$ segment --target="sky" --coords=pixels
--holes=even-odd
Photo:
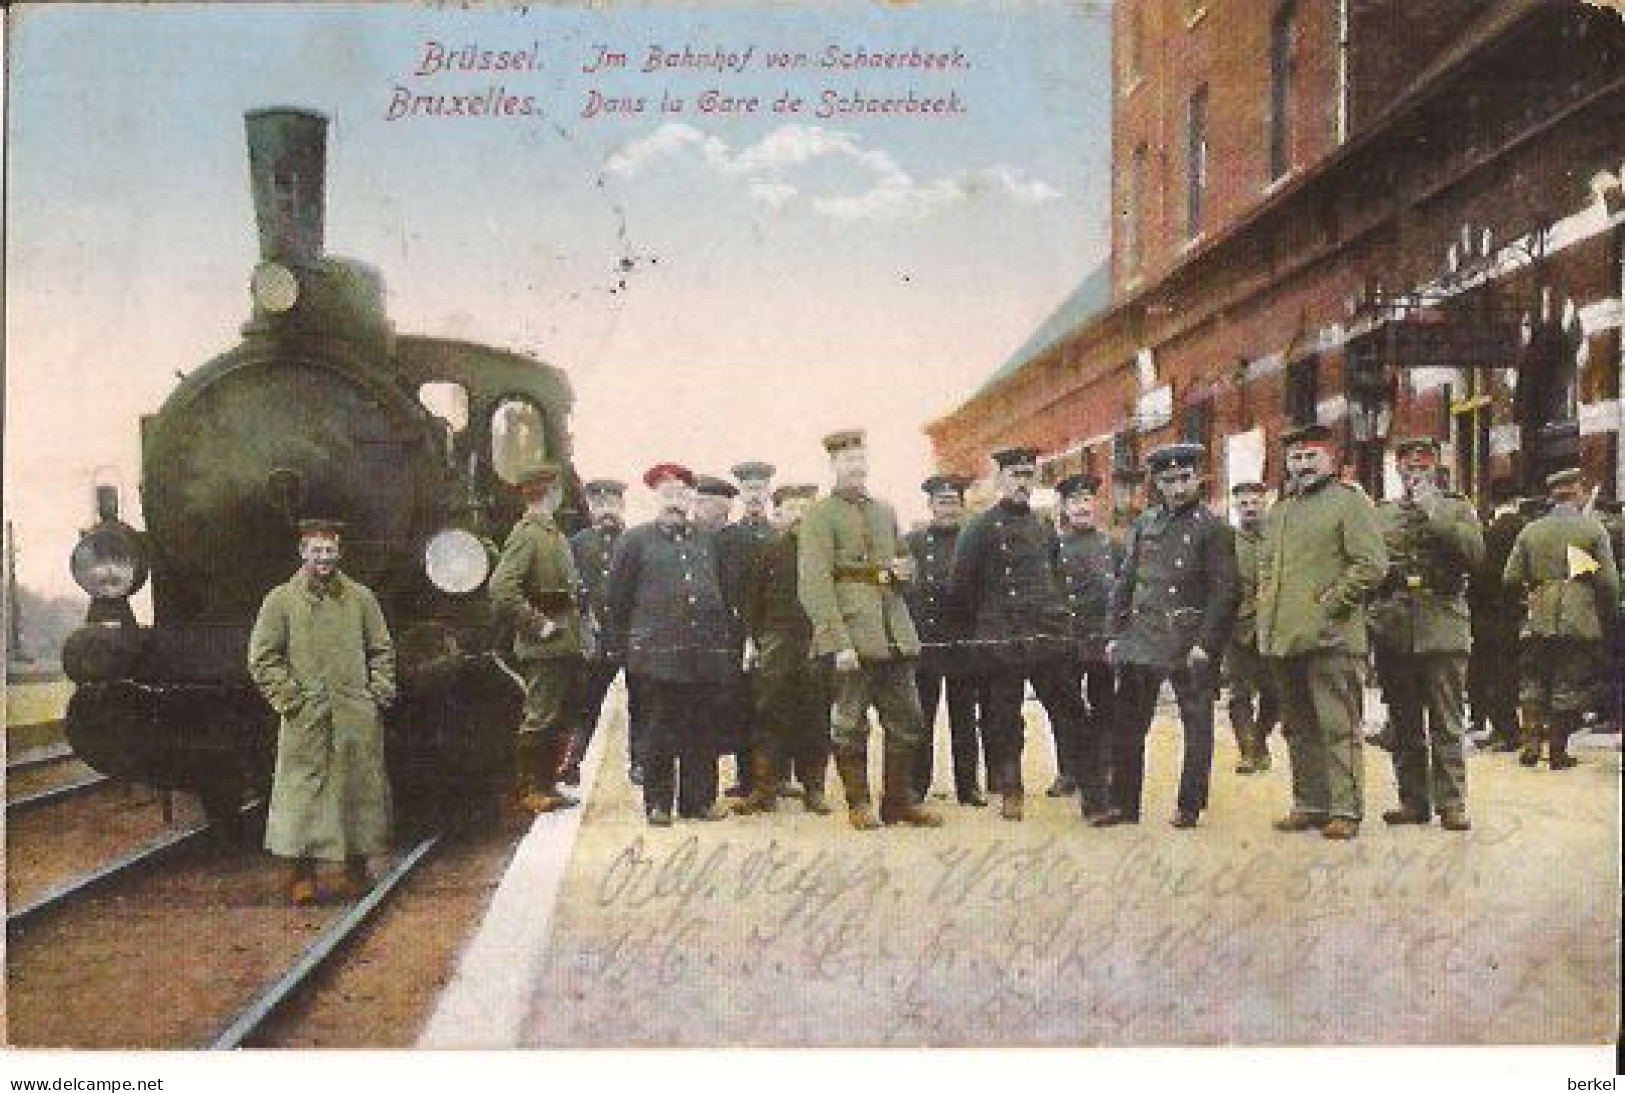
[[[249,309],[246,281],[257,256],[242,129],[244,111],[267,105],[309,106],[330,116],[326,252],[367,261],[383,273],[395,329],[514,347],[567,370],[577,398],[572,427],[579,472],[634,480],[649,463],[671,459],[714,474],[747,457],[776,463],[784,480],[826,481],[823,433],[855,426],[870,431],[873,489],[909,519],[924,513],[918,482],[932,470],[923,424],[958,405],[1107,254],[1109,226],[1109,7],[1085,2],[878,4],[833,0],[815,5],[352,6],[59,5],[11,8],[8,118],[5,513],[17,528],[20,581],[39,592],[76,594],[65,562],[100,480],[120,485],[127,519],[140,527],[138,416],[155,411],[183,374],[234,345]],[[943,116],[815,116],[824,96],[892,98],[909,93],[961,107]],[[485,96],[529,99],[530,115],[389,117],[418,96]],[[443,57],[469,50],[533,54],[534,68],[424,72],[437,44]],[[837,57],[917,50],[948,57],[948,69],[824,67],[832,46]],[[736,57],[739,71],[648,65],[653,46],[666,58]],[[699,109],[706,91],[757,101],[756,113]],[[807,68],[768,70],[768,53],[807,53]],[[600,103],[642,100],[642,111],[586,111],[595,91]],[[603,47],[626,56],[624,69],[591,71]],[[802,99],[799,113],[773,110],[780,96]]]

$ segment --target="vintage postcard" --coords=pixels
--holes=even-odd
[[[1625,21],[1606,5],[1508,0],[1004,0],[693,3],[11,5],[5,10],[6,1042],[16,1049],[1175,1048],[1545,1047],[1573,1079],[1595,1079],[1618,1032],[1622,281]]]

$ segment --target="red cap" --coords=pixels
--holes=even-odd
[[[670,479],[678,479],[692,488],[695,484],[695,476],[689,469],[681,465],[673,463],[660,463],[648,469],[643,476],[644,483],[651,489],[656,487],[663,481]]]

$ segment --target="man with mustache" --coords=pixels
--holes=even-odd
[[[1392,756],[1400,807],[1382,813],[1387,824],[1429,824],[1436,813],[1445,830],[1468,831],[1464,745],[1465,683],[1471,632],[1466,593],[1468,575],[1483,561],[1484,543],[1476,513],[1468,499],[1439,488],[1439,442],[1430,436],[1399,440],[1394,449],[1403,488],[1401,498],[1383,501],[1377,509],[1390,566],[1369,608],[1377,668],[1393,732]]]
[[[1285,493],[1267,514],[1256,568],[1258,644],[1274,680],[1291,764],[1293,809],[1273,825],[1282,832],[1320,831],[1329,840],[1356,838],[1363,815],[1363,756],[1359,720],[1362,697],[1362,671],[1368,651],[1365,601],[1387,573],[1387,555],[1373,505],[1360,491],[1335,479],[1336,445],[1327,426],[1311,425],[1291,429],[1282,436],[1287,474]]]
[[[647,711],[643,791],[647,820],[653,826],[670,826],[674,804],[681,817],[710,821],[727,815],[717,804],[717,732],[727,691],[737,677],[738,657],[733,648],[734,618],[719,577],[713,536],[700,530],[691,519],[695,477],[686,467],[664,462],[649,469],[643,478],[658,500],[655,520],[625,531],[615,549],[610,570],[605,642],[611,653],[624,656],[628,677],[636,680]]]
[[[963,619],[974,661],[987,679],[982,729],[989,754],[989,782],[1001,796],[1001,817],[1014,822],[1023,819],[1025,794],[1021,767],[1024,738],[1023,704],[1029,679],[1047,713],[1061,772],[1070,767],[1086,713],[1080,691],[1066,679],[1070,624],[1057,571],[1058,545],[1054,530],[1032,511],[1030,503],[1037,472],[1035,449],[1018,446],[993,453],[999,501],[967,523],[956,544],[953,581],[955,606]]]
[[[280,717],[275,768],[265,834],[266,850],[292,861],[288,895],[294,904],[307,905],[317,901],[316,859],[345,862],[344,897],[357,899],[370,884],[366,860],[388,850],[391,803],[380,711],[394,702],[396,691],[393,647],[387,625],[374,593],[339,570],[341,524],[331,519],[306,519],[299,524],[300,569],[289,581],[272,589],[263,602],[248,641],[247,668],[256,687]]]
[[[583,485],[590,525],[574,534],[569,542],[584,587],[589,619],[595,632],[602,630],[607,608],[607,585],[613,549],[624,529],[624,483],[613,479],[595,479]],[[622,666],[607,657],[600,647],[587,658],[580,721],[581,730],[561,780],[566,785],[579,785],[580,763],[596,729],[607,692]],[[629,763],[636,781],[641,778],[634,698],[628,694]]]
[[[848,429],[823,438],[835,481],[831,495],[813,504],[802,521],[798,562],[798,597],[813,627],[812,654],[827,659],[833,674],[832,744],[847,801],[849,823],[858,830],[874,830],[884,823],[940,827],[941,818],[914,801],[912,780],[916,751],[923,738],[923,716],[914,680],[914,662],[921,650],[917,634],[898,584],[913,579],[912,561],[901,542],[894,509],[867,491],[868,457],[864,432]],[[877,708],[884,733],[883,793],[878,821],[871,810],[868,708]]]
[[[1096,826],[1139,822],[1147,735],[1154,717],[1157,696],[1164,680],[1171,682],[1178,704],[1183,735],[1182,769],[1172,825],[1183,830],[1195,827],[1207,806],[1212,763],[1214,708],[1219,667],[1231,630],[1240,596],[1232,530],[1202,502],[1204,447],[1191,443],[1172,443],[1153,450],[1145,460],[1158,500],[1134,522],[1125,541],[1122,566],[1113,594],[1108,659],[1119,669],[1111,750],[1111,808],[1091,821]]]
[[[738,486],[727,488],[741,501],[741,518],[716,530],[719,567],[728,601],[743,606],[750,577],[762,550],[775,534],[771,516],[771,480],[777,469],[762,461],[745,461],[729,469]],[[748,796],[754,785],[755,766],[752,754],[758,711],[754,665],[745,663],[722,743],[723,751],[734,756],[737,784],[725,793],[731,797]],[[746,628],[742,618],[738,628],[738,643],[743,653],[746,642]]]

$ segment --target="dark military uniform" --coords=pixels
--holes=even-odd
[[[1184,740],[1177,809],[1182,816],[1193,817],[1207,807],[1212,758],[1217,675],[1234,620],[1239,594],[1232,529],[1198,500],[1175,509],[1160,504],[1144,512],[1130,528],[1112,604],[1113,658],[1119,669],[1112,747],[1111,807],[1125,818],[1138,819],[1141,807],[1145,744],[1162,681],[1171,681],[1180,711]],[[1206,665],[1194,668],[1188,664],[1189,653],[1198,645],[1208,654]]]
[[[1549,761],[1553,770],[1572,765],[1566,745],[1585,711],[1604,707],[1613,678],[1604,651],[1617,623],[1620,581],[1607,531],[1598,520],[1565,503],[1523,528],[1514,543],[1503,572],[1504,583],[1527,592],[1528,614],[1524,625],[1520,696],[1525,710],[1523,763],[1538,763],[1544,741],[1550,744]]]
[[[972,662],[963,643],[963,627],[952,603],[952,576],[959,525],[931,525],[912,531],[904,538],[915,565],[915,576],[905,593],[922,645],[915,676],[924,718],[925,733],[914,770],[914,788],[921,797],[928,792],[933,778],[934,736],[937,712],[946,692],[954,783],[957,798],[964,804],[980,795],[979,751],[991,770],[992,756],[983,751],[986,743],[978,722],[982,680],[972,670]]]
[[[792,768],[810,800],[821,801],[830,754],[830,694],[828,673],[811,655],[812,627],[798,599],[798,564],[800,545],[798,529],[790,528],[763,546],[747,584],[743,614],[748,634],[756,649],[757,730],[752,741],[752,754],[757,764],[755,789],[771,795],[779,780],[788,777]]]
[[[1369,606],[1370,627],[1376,650],[1376,665],[1393,732],[1393,763],[1401,808],[1384,816],[1391,822],[1428,822],[1436,812],[1449,826],[1462,822],[1466,801],[1466,770],[1463,752],[1465,675],[1472,634],[1465,594],[1467,575],[1482,562],[1484,548],[1478,520],[1470,502],[1457,494],[1442,494],[1431,515],[1407,500],[1386,500],[1376,508],[1390,569]]]
[[[590,618],[596,627],[602,628],[608,613],[608,582],[614,547],[623,532],[617,525],[613,528],[590,527],[577,532],[571,539],[571,547],[584,589]],[[607,692],[623,667],[600,647],[587,659],[582,697],[582,712],[579,720],[580,732],[571,761],[578,765],[594,734]],[[635,769],[641,765],[642,735],[638,698],[628,679],[627,713],[629,765]]]
[[[1005,498],[968,521],[957,542],[953,573],[954,604],[966,622],[971,654],[987,682],[982,729],[989,758],[989,787],[1006,797],[1007,808],[1023,796],[1022,761],[1024,726],[1022,711],[1028,679],[1048,715],[1058,757],[1074,756],[1086,711],[1067,666],[1071,629],[1057,571],[1058,544],[1055,532],[1024,503]]]
[[[1474,725],[1487,723],[1500,750],[1514,750],[1520,738],[1517,709],[1517,673],[1508,667],[1517,663],[1523,608],[1517,596],[1509,594],[1501,578],[1514,541],[1528,521],[1513,504],[1497,510],[1483,534],[1485,556],[1470,578],[1467,596],[1471,623],[1471,649],[1469,654],[1468,685]]]
[[[670,813],[675,780],[677,811],[687,817],[709,817],[717,797],[717,730],[725,694],[738,683],[739,657],[735,650],[736,620],[719,580],[714,538],[685,523],[671,526],[653,522],[627,530],[617,544],[612,561],[607,601],[606,644],[613,654],[624,654],[629,677],[637,680],[647,713],[643,793],[646,811]]]
[[[1091,816],[1109,805],[1109,752],[1114,713],[1115,673],[1106,658],[1105,647],[1109,631],[1110,600],[1122,559],[1122,549],[1103,531],[1096,528],[1068,528],[1059,535],[1058,562],[1075,654],[1067,659],[1064,669],[1070,690],[1079,690],[1087,699],[1087,712],[1076,735],[1074,753],[1061,762],[1062,773],[1071,776],[1080,787],[1082,809]]]
[[[738,611],[744,603],[748,584],[760,552],[775,535],[774,528],[764,519],[736,521],[715,532],[717,562],[725,598]],[[750,753],[754,712],[758,705],[751,673],[741,672],[728,704],[719,740],[721,751],[735,756],[737,774],[740,785],[748,790],[751,783]],[[742,661],[746,629],[743,619],[738,618],[734,630],[733,641]]]
[[[1235,624],[1221,671],[1228,690],[1227,709],[1242,761],[1237,771],[1247,773],[1270,769],[1271,758],[1268,746],[1268,735],[1280,717],[1274,687],[1258,647],[1256,623],[1256,581],[1257,559],[1263,538],[1261,529],[1238,527],[1233,534],[1241,589]]]

